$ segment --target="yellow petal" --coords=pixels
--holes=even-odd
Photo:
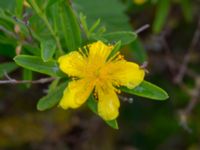
[[[119,109],[118,111],[120,105],[119,100],[113,88],[109,88],[106,90],[100,90],[96,91],[98,92],[98,114],[105,120],[111,120],[116,119],[119,113]]]
[[[93,43],[89,45],[88,44],[89,49],[89,53],[88,58],[89,56],[89,61],[93,63],[96,62],[101,65],[106,62],[107,59],[109,55],[113,49],[113,46],[111,45],[109,46],[100,41],[96,41],[98,42]]]
[[[64,55],[60,57],[59,57],[58,61],[60,69],[65,73],[70,76],[83,77],[85,70],[86,63],[86,59],[78,52],[77,51],[73,51],[66,55]]]
[[[106,71],[107,73],[107,75],[112,81],[114,85],[118,85],[125,86],[131,89],[139,85],[144,79],[145,71],[139,67],[139,65],[135,63],[126,61],[125,60],[122,60],[118,61],[108,63],[103,69],[105,73]]]
[[[87,100],[90,95],[92,91],[94,86],[88,81],[83,79],[80,80],[72,81],[68,84],[68,86],[64,91],[63,96],[59,104],[63,109],[72,108],[78,108],[80,106]]]

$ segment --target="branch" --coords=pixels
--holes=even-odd
[[[11,32],[4,27],[2,26],[0,26],[0,31],[4,32],[4,33],[13,38],[17,38],[13,32]]]
[[[145,24],[147,25],[144,25],[135,31],[136,34],[138,34],[142,32],[151,26],[149,24]]]
[[[5,78],[6,76],[7,80],[0,80],[0,84],[22,84],[26,83],[37,84],[42,84],[50,82],[56,79],[52,77],[47,78],[43,78],[36,80],[18,80],[14,79],[7,75],[9,74],[5,73]]]
[[[187,69],[188,64],[191,58],[191,54],[194,50],[196,45],[198,44],[200,37],[200,19],[199,17],[198,25],[193,37],[192,41],[187,53],[184,58],[183,61],[183,62],[177,75],[174,80],[177,84],[178,83],[182,82],[182,80],[184,76]]]
[[[199,101],[200,92],[199,94],[200,88],[200,77],[199,77],[195,79],[196,83],[196,86],[191,91],[187,90],[190,92],[188,92],[191,96],[190,102],[188,104],[185,108],[186,109],[184,109],[179,112],[180,114],[180,125],[190,133],[193,131],[189,128],[188,123],[188,118],[192,112],[192,111]]]

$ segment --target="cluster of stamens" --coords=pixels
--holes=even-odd
[[[115,61],[124,60],[124,56],[120,54],[119,50],[118,52],[117,52],[106,61],[105,63],[111,62]],[[82,48],[79,48],[78,50],[79,52],[82,56],[87,57],[88,57],[89,53],[89,48],[90,47],[86,46]],[[121,89],[120,91],[117,87],[120,87],[120,84],[117,82],[113,82],[113,86],[114,90],[117,94],[119,94],[121,93]],[[93,94],[96,99],[98,99],[98,94],[96,90],[94,88]],[[72,80],[76,80],[78,78],[72,77]]]

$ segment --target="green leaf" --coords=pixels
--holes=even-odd
[[[83,30],[84,30],[87,37],[89,36],[89,31],[86,20],[86,16],[84,15],[82,14],[84,13],[80,13],[79,18],[80,18],[80,22],[82,26]]]
[[[101,21],[99,20],[101,19],[97,19],[95,23],[94,21],[94,23],[89,30],[90,34],[94,32],[94,31],[99,25]]]
[[[63,92],[67,85],[67,83],[63,83],[60,85],[54,90],[50,92],[45,96],[38,101],[37,105],[37,109],[41,111],[43,111],[51,108],[58,104],[58,103],[61,99],[63,95]]]
[[[131,31],[132,29],[130,25],[128,16],[125,14],[126,8],[127,10],[126,5],[124,5],[121,1],[117,0],[86,0],[88,1],[80,0],[73,0],[74,5],[78,7],[75,8],[77,8],[79,13],[81,12],[88,17],[87,18],[88,27],[91,27],[97,19],[100,19],[102,24],[105,26],[106,26],[107,31],[111,32],[118,31]]]
[[[153,25],[153,30],[155,33],[159,33],[162,29],[164,25],[166,22],[167,18],[170,8],[170,0],[160,0],[158,3],[157,8],[156,15]]]
[[[135,41],[130,44],[130,46],[129,46],[133,54],[133,57],[135,61],[141,64],[147,60],[147,54],[142,44],[139,39],[136,39]]]
[[[188,0],[181,0],[180,3],[180,4],[182,8],[183,14],[186,20],[190,22],[191,20],[192,22],[193,14],[192,1]]]
[[[60,72],[58,65],[56,62],[57,61],[52,60],[47,62],[43,62],[43,61],[40,57],[36,56],[23,55],[19,55],[14,58],[15,61],[18,65],[28,69],[34,71],[45,74],[52,76],[62,76],[62,72]]]
[[[56,89],[58,84],[59,84],[60,78],[56,78],[55,80],[51,82],[51,83],[48,87],[48,93],[49,93],[55,90]]]
[[[10,0],[8,1],[4,0],[0,0],[0,8],[5,9],[3,10],[8,10],[13,11],[17,2],[15,1],[17,0]]]
[[[107,59],[108,60],[113,56],[120,50],[121,46],[121,41],[118,41],[115,45],[113,49]]]
[[[63,32],[65,41],[67,46],[68,50],[73,51],[71,50],[76,50],[77,48],[81,46],[81,34],[80,27],[78,23],[77,19],[70,5],[67,1],[62,1],[64,2],[60,3],[59,8],[60,21],[62,29],[60,30]]]
[[[97,102],[92,94],[87,101],[87,104],[90,109],[96,114],[98,115],[97,106]],[[111,120],[109,121],[105,121],[109,126],[115,129],[119,129],[118,125],[117,120]]]
[[[23,10],[23,4],[24,0],[17,0],[16,5],[16,10],[15,10],[17,17],[20,17],[21,18]]]
[[[114,120],[106,121],[107,124],[111,127],[115,129],[119,129],[118,123],[116,119]]]
[[[145,81],[143,81],[140,85],[133,89],[129,89],[125,87],[121,87],[120,90],[127,93],[132,94],[143,97],[155,100],[165,100],[169,97],[167,93],[162,89],[159,87],[149,82]]]
[[[48,0],[46,7],[46,9],[51,6],[60,1],[58,0]]]
[[[50,60],[50,58],[51,60],[55,52],[56,48],[56,42],[53,40],[43,40],[41,43],[41,56],[44,62],[46,62]]]
[[[121,45],[125,45],[129,44],[134,41],[137,37],[137,34],[133,32],[125,31],[120,31],[122,32],[118,31],[120,32],[114,32],[105,34],[101,37],[109,41],[110,42],[114,42],[121,41]]]
[[[12,45],[4,44],[0,44],[0,55],[3,56],[11,58],[13,58],[16,54],[14,47]]]
[[[7,63],[1,63],[0,66],[0,78],[3,77],[5,73],[9,73],[17,69],[18,67],[15,63],[11,62]]]
[[[41,49],[40,48],[35,46],[36,45],[31,45],[25,44],[27,45],[23,45],[23,46],[25,53],[37,56],[41,56]]]

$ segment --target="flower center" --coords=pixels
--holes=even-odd
[[[100,76],[100,74],[101,68],[99,68],[94,71],[94,76],[95,78],[99,78]]]

